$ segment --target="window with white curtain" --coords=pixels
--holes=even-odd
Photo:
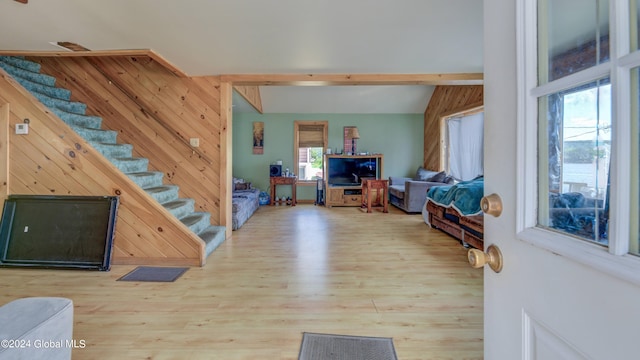
[[[446,169],[448,174],[459,180],[463,181],[470,180],[478,176],[483,175],[483,126],[484,112],[479,112],[474,114],[458,117],[446,118],[447,144]]]

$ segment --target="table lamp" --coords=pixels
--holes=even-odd
[[[354,127],[349,130],[349,134],[351,138],[352,144],[352,154],[355,155],[357,154],[356,149],[356,142],[360,137],[357,127]]]

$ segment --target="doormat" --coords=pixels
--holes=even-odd
[[[395,349],[393,343],[392,338],[339,335],[311,333],[304,332],[298,360],[397,360]]]
[[[127,281],[150,282],[173,282],[177,279],[189,269],[188,267],[156,267],[140,266],[118,279],[118,281]]]

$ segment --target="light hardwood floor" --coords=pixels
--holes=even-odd
[[[61,296],[71,298],[75,306],[74,339],[86,341],[86,348],[73,350],[73,359],[297,359],[303,332],[313,332],[392,337],[399,359],[483,359],[483,289],[482,270],[472,269],[466,261],[466,250],[454,239],[427,226],[420,215],[407,215],[392,206],[388,215],[377,211],[369,215],[356,208],[327,208],[310,205],[300,205],[295,207],[261,207],[248,222],[210,256],[204,268],[192,268],[174,283],[143,283],[115,281],[136,266],[113,266],[110,272],[62,270],[0,269],[0,303],[27,296]]]

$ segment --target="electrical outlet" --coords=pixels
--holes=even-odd
[[[29,128],[27,123],[20,123],[15,125],[15,133],[18,134],[28,134],[28,132]]]
[[[199,138],[190,138],[190,145],[193,147],[199,147]]]

